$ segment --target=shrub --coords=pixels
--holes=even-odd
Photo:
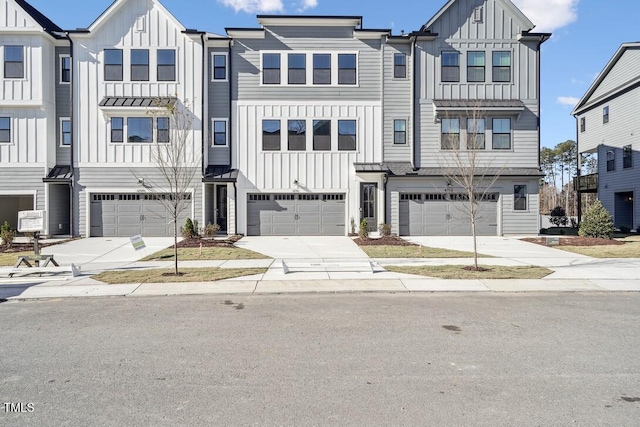
[[[206,237],[213,237],[217,235],[221,228],[219,224],[215,224],[209,223],[204,227],[203,232],[202,234]]]
[[[562,226],[566,226],[568,222],[568,218],[567,218],[565,209],[560,206],[555,206],[550,213],[550,219],[549,219],[551,223],[558,227]]]
[[[370,236],[369,235],[368,227],[366,219],[363,219],[360,224],[359,229],[359,237],[362,239],[366,239]]]
[[[592,206],[585,212],[579,231],[579,235],[585,237],[606,238],[610,239],[612,234],[615,230],[613,220],[611,215],[604,207],[599,200],[596,200]]]
[[[619,228],[620,232],[626,234],[630,233],[631,229],[631,227],[627,225],[620,225]]]
[[[382,223],[380,224],[379,225],[379,232],[382,237],[389,237],[391,234],[391,226],[390,224],[386,224]]]
[[[198,225],[197,221],[193,221],[189,218],[188,217],[185,223],[185,226],[180,228],[181,233],[183,237],[188,238],[193,238],[198,237]]]
[[[16,231],[12,229],[9,223],[6,220],[0,227],[0,237],[2,244],[6,245],[10,247],[13,243],[15,239],[16,235]]]

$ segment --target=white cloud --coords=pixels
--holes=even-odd
[[[282,0],[218,0],[219,2],[228,7],[232,8],[237,12],[242,11],[248,13],[271,12],[278,12],[283,10],[284,6]]]
[[[580,100],[579,98],[573,97],[565,97],[561,96],[557,98],[557,102],[562,105],[566,107],[575,107]]]
[[[576,21],[578,17],[577,10],[578,4],[580,0],[513,0],[518,7],[535,25],[535,31],[542,32],[552,32]]]
[[[318,0],[302,0],[302,5],[301,10],[305,10],[310,9],[317,7],[318,3]]]

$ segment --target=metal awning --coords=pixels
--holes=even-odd
[[[228,166],[208,166],[205,175],[202,181],[206,183],[213,183],[217,182],[221,183],[228,182],[236,182],[238,175],[238,169],[232,169]]]
[[[43,178],[43,182],[48,183],[70,183],[72,178],[72,170],[70,166],[62,165],[57,165],[51,169],[47,176],[48,177]]]
[[[99,106],[103,108],[163,108],[174,105],[177,100],[175,97],[104,97],[100,103]]]
[[[384,164],[388,167],[390,177],[441,177],[452,174],[452,169],[443,167],[427,167],[414,169],[409,162],[388,162]],[[497,175],[507,177],[541,177],[545,175],[537,168],[504,168],[495,167],[491,168],[476,168],[476,176],[493,176]]]
[[[357,173],[384,173],[388,172],[387,166],[383,163],[354,163],[355,171]]]

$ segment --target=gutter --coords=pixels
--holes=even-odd
[[[413,171],[417,170],[416,163],[417,165],[416,158],[416,117],[417,117],[415,104],[416,92],[416,70],[417,66],[416,55],[416,45],[417,37],[413,37],[411,42],[412,66],[413,73],[411,80],[411,97],[410,101],[412,138],[411,139],[411,166]]]
[[[581,164],[581,157],[579,149],[579,118],[574,116],[576,124],[576,152],[577,160],[576,158],[577,172],[577,188],[575,189],[577,197],[577,209],[578,227],[581,223],[582,211],[582,193],[580,190]]]
[[[208,117],[205,117],[207,106],[205,100],[206,94],[206,88],[208,85],[208,81],[205,75],[206,70],[207,50],[205,38],[206,33],[200,33],[202,43],[203,55],[203,59],[201,67],[203,79],[201,91],[202,107],[202,113],[201,115],[202,119],[201,152],[201,173],[203,178],[206,174],[205,167],[205,156],[207,144],[207,138],[206,131],[209,125],[208,121]]]
[[[233,80],[232,55],[233,39],[229,40],[227,72],[228,74],[227,82],[229,86],[229,106],[228,129],[227,128],[228,135],[229,157],[229,165],[230,169],[233,169],[233,126],[232,120],[233,114]],[[235,234],[238,235],[238,201],[237,180],[233,182],[234,190],[234,220]]]

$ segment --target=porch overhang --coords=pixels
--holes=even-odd
[[[239,173],[237,169],[232,169],[228,166],[209,166],[206,170],[205,175],[202,180],[202,182],[207,183],[233,183],[237,182],[238,175]]]
[[[449,168],[441,167],[435,167],[413,168],[409,162],[389,162],[385,163],[388,169],[389,177],[404,178],[446,177],[455,174],[459,174],[458,171],[453,171]],[[539,168],[506,168],[490,167],[484,168],[478,167],[474,176],[490,176],[513,177],[526,177],[539,178],[545,175]]]
[[[355,171],[357,173],[388,173],[389,171],[385,163],[354,163]]]
[[[62,165],[57,165],[49,171],[47,177],[43,178],[43,183],[71,183],[72,177],[72,169],[70,166]]]
[[[461,114],[474,115],[488,113],[501,113],[515,115],[519,118],[521,114],[525,109],[525,104],[520,100],[515,99],[501,100],[489,100],[483,99],[473,100],[451,100],[438,99],[433,100],[434,116],[435,119],[447,117],[453,114],[457,115]]]
[[[130,108],[134,109],[139,108],[165,108],[173,106],[178,99],[174,97],[114,97],[108,96],[103,98],[99,104],[99,107],[103,109],[125,109]]]

